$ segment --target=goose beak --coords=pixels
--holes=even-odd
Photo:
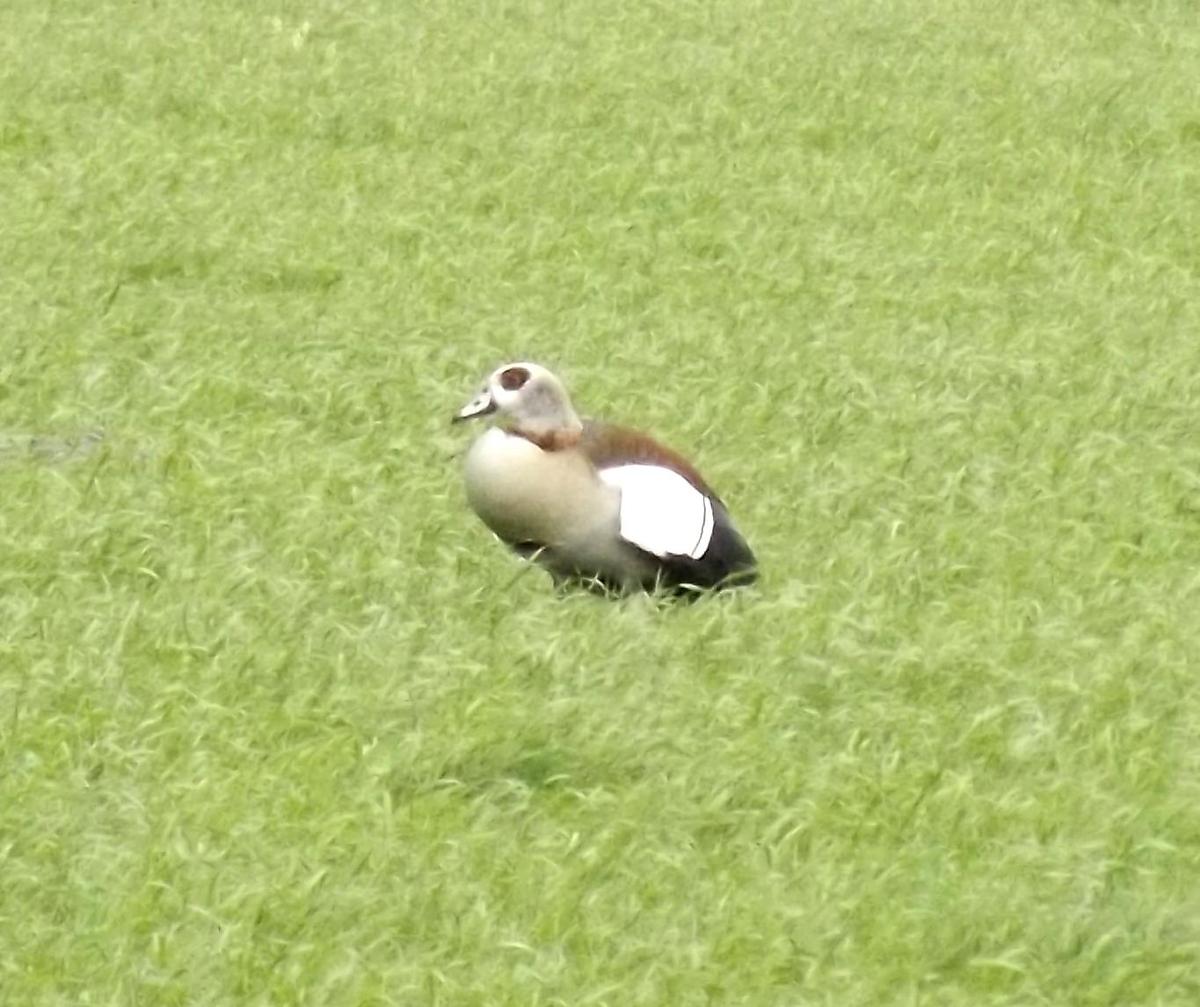
[[[484,390],[460,410],[452,419],[452,424],[492,413],[498,407],[488,391]]]

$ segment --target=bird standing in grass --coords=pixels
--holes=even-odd
[[[506,364],[491,374],[480,393],[456,414],[455,422],[492,415],[498,421],[475,441],[466,456],[465,476],[469,504],[490,529],[517,552],[548,569],[558,585],[578,583],[614,591],[667,589],[677,591],[717,589],[749,583],[756,579],[756,560],[719,498],[685,459],[642,433],[578,417],[561,382],[550,371],[532,362]]]

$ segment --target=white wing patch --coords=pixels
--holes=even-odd
[[[707,552],[713,533],[714,521],[712,501],[675,470],[658,465],[630,464],[601,469],[598,474],[602,480],[620,491],[619,531],[622,538],[645,551],[662,558],[674,555],[699,559]]]

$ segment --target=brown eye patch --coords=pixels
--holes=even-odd
[[[503,371],[499,377],[499,383],[505,390],[512,391],[520,389],[530,378],[530,373],[525,367],[510,367]]]

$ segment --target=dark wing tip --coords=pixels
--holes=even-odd
[[[708,549],[699,562],[712,576],[712,586],[718,589],[746,585],[756,581],[758,575],[756,557],[745,540],[735,527],[724,507],[714,502],[714,532]]]
[[[733,524],[725,508],[713,500],[714,530],[708,549],[702,557],[695,559],[685,556],[655,557],[658,564],[658,584],[668,589],[701,590],[720,590],[750,585],[758,579],[757,562],[751,549]]]

